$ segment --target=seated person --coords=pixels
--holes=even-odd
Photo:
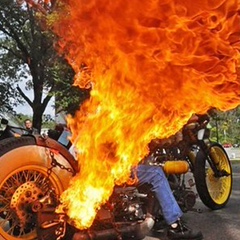
[[[178,204],[173,194],[168,181],[164,172],[161,167],[148,165],[143,163],[136,167],[136,172],[138,180],[138,186],[141,186],[147,184],[151,186],[150,190],[154,193],[157,200],[161,208],[163,216],[165,220],[169,227],[167,234],[169,239],[199,239],[199,240],[203,238],[201,231],[195,232],[193,231],[182,222],[181,218],[183,213]],[[149,159],[145,158],[146,162]]]

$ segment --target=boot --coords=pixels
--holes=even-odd
[[[181,221],[183,220],[178,220],[176,223],[176,224],[171,225],[167,232],[167,234],[168,238],[172,240],[178,239],[185,240],[183,239],[194,240],[199,240],[203,239],[203,236],[201,232],[200,231],[196,232],[193,231],[187,226]],[[176,225],[176,227],[174,226],[173,228],[173,225]]]

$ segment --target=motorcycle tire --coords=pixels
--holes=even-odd
[[[40,143],[45,141],[42,138],[39,143],[37,137],[29,136],[23,136],[25,137],[10,138],[0,141],[0,167],[1,171],[0,178],[0,240],[17,240],[21,239],[28,240],[37,239],[37,212],[32,208],[34,203],[46,196],[51,190],[52,194],[50,196],[52,202],[57,202],[57,199],[62,192],[68,187],[69,182],[75,171],[71,161],[66,158],[67,154],[66,149],[54,140],[47,140],[48,144],[45,145]],[[64,168],[52,164],[53,158]]]
[[[194,175],[196,186],[197,191],[202,202],[210,209],[215,210],[223,208],[227,203],[230,197],[232,189],[232,169],[230,161],[228,156],[225,150],[220,144],[216,143],[211,143],[209,150],[210,154],[208,156],[219,170],[224,173],[222,177],[218,177],[214,176],[214,173],[207,160],[203,151],[199,151],[196,156],[195,164]]]

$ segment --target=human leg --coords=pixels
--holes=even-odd
[[[167,179],[162,169],[162,168],[146,165],[139,165],[137,168],[137,176],[139,181],[139,185],[145,184],[146,183],[151,185],[151,191],[154,192],[157,199],[161,207],[163,215],[166,221],[169,225],[177,221],[182,215],[183,214],[173,195]]]
[[[167,179],[164,172],[163,172],[162,168],[157,167],[148,165],[139,165],[137,168],[137,176],[139,181],[139,185],[147,184],[151,184],[151,191],[154,192],[157,199],[161,207],[164,219],[169,225],[168,233],[167,234],[170,239],[190,239],[201,240],[203,237],[201,232],[194,232],[181,221],[180,218],[183,214],[173,194]]]

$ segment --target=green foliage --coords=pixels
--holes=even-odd
[[[72,86],[73,82],[66,81],[65,79],[58,79],[56,82],[56,87],[58,90],[55,94],[55,100],[56,98],[55,105],[57,114],[58,113],[62,111],[72,115],[78,110],[79,110],[81,103],[85,101],[90,95],[90,90],[82,89],[78,88],[80,87]],[[71,75],[74,73],[70,71],[69,74]],[[67,72],[67,68],[66,70],[65,74]]]
[[[54,120],[50,114],[43,114],[42,124],[42,128],[53,129],[54,129],[55,125],[55,121]],[[26,114],[20,113],[14,115],[12,120],[17,123],[18,123],[19,126],[24,127],[24,123],[26,119],[32,119],[32,116]]]
[[[11,105],[15,104],[13,102],[13,88],[12,90],[11,84],[2,82],[0,82],[0,90],[1,88],[0,95],[0,113],[11,112],[13,112],[13,106]]]
[[[224,112],[217,112],[216,116],[212,117],[211,122],[211,127],[212,125],[211,132],[211,138],[212,140],[217,141],[223,144],[225,143],[229,143],[233,144],[237,143],[240,144],[240,106],[236,107],[238,108]]]
[[[62,57],[58,55],[54,48],[55,36],[49,31],[45,29],[46,22],[43,15],[34,9],[30,7],[25,3],[20,5],[14,0],[1,0],[0,9],[0,75],[0,79],[2,79],[0,93],[0,102],[5,109],[12,110],[12,107],[23,102],[29,104],[33,111],[33,124],[40,130],[43,119],[43,114],[51,98],[55,95],[58,100],[57,108],[72,114],[88,96],[84,90],[76,89],[72,84],[74,74],[71,68],[68,64]],[[33,91],[33,100],[30,99],[25,90],[29,90]],[[17,86],[16,84],[22,82],[26,85],[21,89],[22,84]]]

